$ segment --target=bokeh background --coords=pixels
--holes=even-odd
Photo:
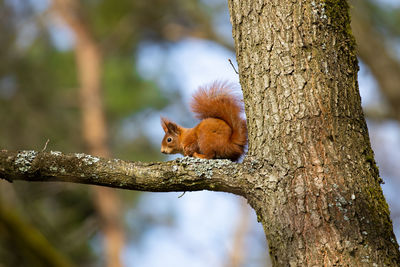
[[[135,161],[160,161],[172,159],[161,154],[159,148],[163,133],[159,123],[160,114],[188,127],[193,126],[196,122],[187,108],[191,93],[199,86],[218,80],[226,80],[238,84],[238,76],[227,59],[236,63],[227,3],[222,0],[0,0],[0,149],[17,150],[28,149],[41,150],[46,146],[47,151],[83,152]],[[254,213],[241,198],[230,194],[210,192],[163,193],[145,193],[112,189],[103,191],[99,187],[64,183],[33,183],[0,181],[0,266],[257,266],[269,266],[266,239]],[[386,183],[382,186],[389,205],[396,235],[400,239],[400,202],[397,194],[400,188],[400,2],[395,0],[351,0],[353,31],[357,41],[360,62],[359,85],[372,143],[381,176]]]

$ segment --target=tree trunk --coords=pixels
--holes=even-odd
[[[357,61],[346,1],[272,1],[228,0],[242,88],[244,93],[249,133],[249,151],[245,162],[259,171],[253,180],[254,187],[250,187],[246,195],[251,206],[255,209],[266,234],[274,266],[395,266],[400,265],[400,255],[393,231],[389,211],[380,186],[380,178],[370,145],[368,132],[361,107],[357,81]]]

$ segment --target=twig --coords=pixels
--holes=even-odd
[[[232,62],[231,59],[228,59],[228,60],[236,74],[239,74]]]
[[[48,138],[42,150],[43,153],[45,151],[50,140]]]

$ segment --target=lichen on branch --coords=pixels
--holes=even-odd
[[[158,192],[210,190],[234,193],[240,195],[244,195],[243,182],[243,166],[228,160],[207,160],[191,158],[179,158],[173,161],[148,163],[138,162],[131,162],[118,159],[109,159],[97,157],[81,153],[75,153],[65,154],[57,151],[41,152],[28,150],[15,152],[14,151],[0,150],[0,177],[11,182],[18,180],[47,182],[45,181],[57,181],[99,185],[117,188],[134,190]]]

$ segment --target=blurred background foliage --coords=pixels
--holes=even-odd
[[[207,40],[233,52],[233,41],[230,35],[229,20],[226,1],[188,0],[87,0],[80,3],[80,12],[100,47],[103,58],[102,88],[109,133],[109,143],[113,157],[129,160],[154,161],[166,159],[159,154],[159,141],[142,126],[147,121],[157,119],[161,111],[173,105],[175,117],[180,121],[191,121],[182,98],[180,75],[170,75],[172,66],[159,59],[156,63],[160,65],[155,76],[151,78],[138,71],[138,62],[142,46],[155,45],[164,53],[188,39]],[[57,150],[65,152],[84,152],[81,129],[77,73],[73,43],[69,44],[56,33],[62,26],[62,20],[53,9],[51,0],[0,0],[0,148],[12,150],[27,149],[41,150],[49,138],[48,150]],[[99,242],[101,234],[91,194],[86,185],[51,183],[16,183],[11,185],[1,180],[0,185],[0,266],[104,266],[104,257]],[[355,0],[350,2],[356,11],[353,15],[353,22],[361,25],[354,29],[362,61],[368,68],[367,75],[376,78],[379,101],[364,107],[370,123],[371,138],[379,134],[379,127],[388,123],[394,124],[399,134],[400,106],[400,8],[389,1]],[[173,209],[161,214],[148,213],[145,208],[140,208],[142,193],[117,191],[123,200],[124,221],[126,228],[126,239],[130,246],[140,246],[142,237],[159,225],[173,227],[176,215]],[[382,151],[385,146],[378,142],[374,149],[378,157],[378,164],[385,166],[383,171],[392,189],[400,185],[399,174],[393,165],[383,163],[394,154]],[[266,255],[262,250],[263,255],[248,254],[243,261],[243,266],[266,266]],[[397,235],[400,215],[400,206],[391,205]],[[367,49],[372,40],[378,40],[380,52],[385,52],[383,56]],[[376,68],[378,56],[390,71],[390,76],[380,67]],[[158,125],[151,128],[150,132],[161,131]],[[367,24],[371,32],[362,29]]]

